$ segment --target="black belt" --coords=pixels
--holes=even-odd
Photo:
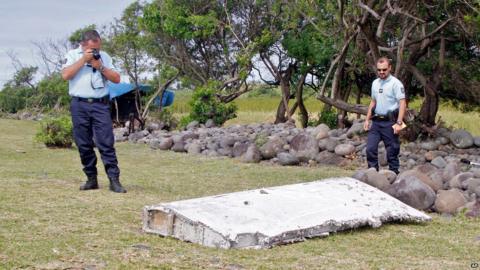
[[[395,121],[391,119],[392,118],[387,115],[374,115],[372,118],[372,120],[377,121]]]
[[[84,102],[91,103],[100,103],[107,104],[109,103],[109,99],[108,96],[105,96],[101,98],[88,98],[76,97],[72,97],[73,100]]]

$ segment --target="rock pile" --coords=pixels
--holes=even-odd
[[[167,150],[210,156],[221,156],[237,158],[246,163],[254,163],[263,162],[282,165],[304,165],[313,166],[319,164],[334,165],[351,169],[366,167],[366,138],[362,121],[356,121],[349,129],[331,129],[323,124],[316,127],[298,128],[292,123],[285,123],[274,125],[268,123],[230,126],[225,128],[201,125],[197,122],[190,123],[185,130],[169,132],[161,129],[162,123],[151,123],[143,130],[128,135],[125,128],[114,129],[116,141],[127,141],[148,144],[152,149]],[[397,176],[391,171],[360,170],[355,173],[354,177],[386,192],[418,209],[435,211],[452,214],[463,208],[472,215],[480,212],[480,202],[475,200],[480,197],[480,170],[460,163],[461,158],[480,162],[480,137],[474,137],[465,130],[455,130],[441,129],[437,138],[423,141],[404,143],[400,153],[401,174]],[[381,143],[379,147],[379,161],[381,166],[387,166],[385,146]]]

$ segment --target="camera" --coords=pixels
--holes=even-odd
[[[98,50],[96,49],[92,49],[93,58],[96,60],[98,60],[102,57],[101,56]]]

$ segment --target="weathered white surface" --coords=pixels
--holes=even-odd
[[[429,216],[409,206],[377,189],[352,178],[333,178],[319,181],[239,192],[148,206],[144,207],[143,229],[147,232],[173,237],[207,246],[224,248],[267,247],[291,242],[302,241],[306,238],[318,236],[326,236],[332,232],[368,225],[374,227],[379,227],[383,222],[394,221],[410,221],[421,222],[431,220]]]

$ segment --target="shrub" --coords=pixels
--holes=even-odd
[[[206,123],[207,119],[212,119],[214,121],[215,125],[220,126],[228,120],[236,117],[237,107],[233,104],[225,104],[221,102],[216,98],[215,93],[216,86],[213,82],[196,89],[189,104],[191,107],[191,111],[189,116],[191,121],[197,120],[200,123]],[[182,120],[182,122],[187,120]]]
[[[70,117],[66,115],[54,118],[49,118],[41,121],[40,125],[40,129],[37,133],[35,138],[39,142],[44,143],[48,147],[52,147],[71,148],[73,141],[73,126]]]
[[[333,109],[329,109],[331,110],[323,111],[318,113],[318,119],[317,121],[313,121],[308,123],[309,126],[317,126],[322,123],[323,123],[330,127],[331,128],[336,128],[337,126],[338,119],[337,118],[337,112]]]
[[[322,111],[319,115],[319,124],[322,123],[323,123],[330,127],[331,128],[336,128],[337,126],[337,113],[335,110],[331,109],[330,110]]]

